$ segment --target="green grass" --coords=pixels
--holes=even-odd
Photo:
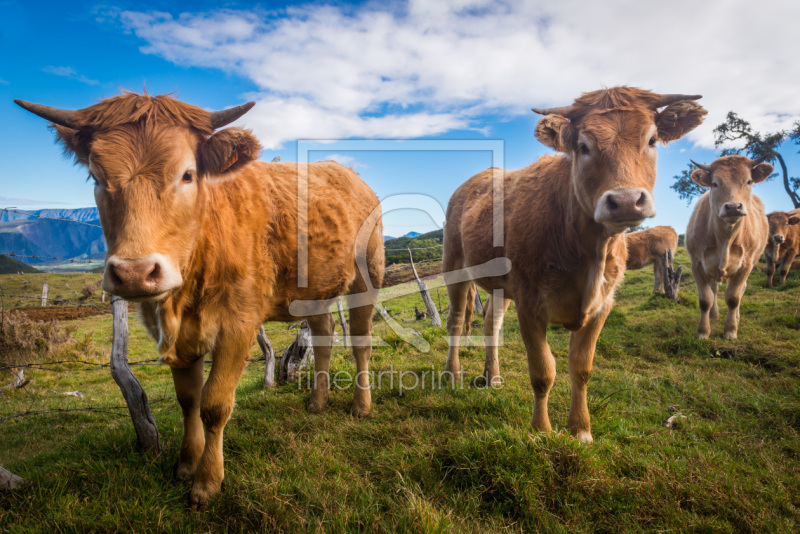
[[[263,363],[252,363],[238,387],[236,408],[225,435],[226,476],[222,491],[202,514],[186,508],[189,483],[177,484],[173,475],[181,436],[181,414],[173,397],[169,369],[148,365],[132,367],[152,400],[166,399],[152,406],[165,450],[159,457],[137,451],[133,429],[127,417],[81,412],[24,417],[0,423],[0,465],[34,482],[29,488],[0,495],[0,532],[57,531],[217,531],[600,532],[797,532],[800,518],[800,276],[790,273],[789,289],[763,289],[764,273],[752,273],[742,307],[738,341],[722,339],[722,320],[713,322],[711,339],[697,340],[696,288],[689,274],[682,283],[679,303],[651,296],[652,270],[629,271],[617,295],[617,303],[598,342],[589,396],[595,444],[581,447],[564,431],[569,401],[566,354],[570,332],[557,326],[548,332],[559,375],[550,397],[550,415],[555,431],[547,436],[531,431],[532,394],[514,305],[507,314],[500,356],[503,389],[479,389],[484,356],[481,346],[463,348],[464,388],[404,390],[385,386],[373,391],[373,416],[359,422],[348,414],[352,391],[332,391],[329,409],[323,416],[310,416],[303,410],[310,393],[293,382],[268,392],[263,389]],[[0,417],[19,412],[59,407],[122,406],[123,401],[107,370],[74,372],[85,364],[58,365],[59,371],[30,370],[28,388],[0,397]],[[371,367],[376,371],[407,370],[406,383],[442,368],[448,347],[444,329],[413,321],[413,306],[424,307],[413,282],[411,295],[401,286],[385,290],[401,325],[419,330],[432,350],[418,353],[378,320],[375,326],[387,345],[375,348]],[[86,356],[100,362],[107,356],[111,319],[101,316],[75,321],[78,336],[90,334],[99,351]],[[156,349],[134,317],[131,321],[130,361],[155,359]],[[278,353],[295,335],[285,324],[270,324],[266,332]],[[335,350],[331,371],[355,371],[349,352]],[[688,417],[679,428],[664,428],[672,406]],[[429,282],[435,301],[447,306],[446,291]],[[61,397],[58,393],[78,389],[85,398]],[[680,250],[677,261],[689,268],[688,256]],[[25,275],[41,291],[41,280]],[[2,286],[18,284],[3,276]]]

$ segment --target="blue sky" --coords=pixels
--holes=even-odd
[[[532,106],[565,105],[582,92],[623,83],[663,92],[701,93],[709,115],[705,124],[686,138],[660,149],[655,199],[659,215],[648,224],[668,224],[683,232],[691,210],[668,186],[690,158],[707,163],[716,157],[711,130],[732,109],[764,131],[787,128],[800,117],[800,62],[796,61],[795,22],[800,19],[800,3],[764,1],[753,11],[749,2],[673,2],[668,5],[630,1],[492,2],[457,0],[450,2],[312,2],[299,4],[227,2],[21,2],[0,0],[0,112],[5,127],[0,132],[4,169],[0,178],[0,208],[89,207],[94,201],[84,170],[63,159],[43,121],[12,104],[14,97],[69,109],[83,107],[125,89],[174,94],[180,99],[208,109],[219,109],[255,99],[258,105],[238,123],[253,130],[265,145],[263,159],[297,160],[297,139],[502,140],[504,167],[513,169],[526,165],[547,151],[532,136],[538,117],[529,111]],[[408,151],[396,142],[384,150],[333,150],[337,145],[315,144],[309,159],[336,159],[355,168],[381,197],[410,193],[430,195],[444,207],[453,191],[470,176],[492,164],[491,151],[467,149]],[[435,229],[435,222],[423,212],[402,209],[385,216],[385,233],[392,235]],[[777,178],[756,188],[769,210],[792,208]],[[797,145],[787,144],[783,150],[791,175],[800,176]]]

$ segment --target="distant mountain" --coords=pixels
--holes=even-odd
[[[406,234],[402,237],[414,238],[419,236],[422,235],[422,234],[418,232],[411,231]]]
[[[443,230],[439,229],[434,231],[423,234],[411,232],[417,236],[409,237],[405,236],[385,241],[384,245],[387,264],[400,263],[408,263],[408,254],[407,249],[411,248],[415,263],[418,261],[437,260],[441,258],[442,254]]]
[[[386,235],[385,234],[384,239],[385,242],[392,239],[395,239],[395,237]]]
[[[0,255],[0,274],[34,273],[42,272],[37,269],[10,257],[5,255]]]
[[[20,260],[30,264],[34,264],[51,260],[37,258],[43,256],[49,256],[61,258],[100,259],[105,257],[107,246],[101,230],[97,208],[81,208],[79,209],[48,209],[19,213],[0,211],[0,254],[13,253]],[[35,258],[23,256],[39,256]]]

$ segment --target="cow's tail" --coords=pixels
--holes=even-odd
[[[475,283],[470,283],[469,289],[467,295],[467,299],[464,318],[464,335],[469,336],[471,332],[473,318],[475,307],[475,297],[477,289]]]

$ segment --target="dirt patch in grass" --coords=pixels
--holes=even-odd
[[[33,321],[50,321],[55,320],[60,321],[77,319],[94,316],[111,312],[110,306],[106,308],[90,306],[83,306],[79,307],[41,307],[19,308],[14,311],[23,314]]]
[[[394,264],[387,267],[384,274],[383,287],[388,287],[400,284],[409,281],[414,280],[413,272],[411,268],[410,264]],[[423,263],[416,266],[417,273],[421,277],[434,276],[442,273],[442,269],[441,262]]]

